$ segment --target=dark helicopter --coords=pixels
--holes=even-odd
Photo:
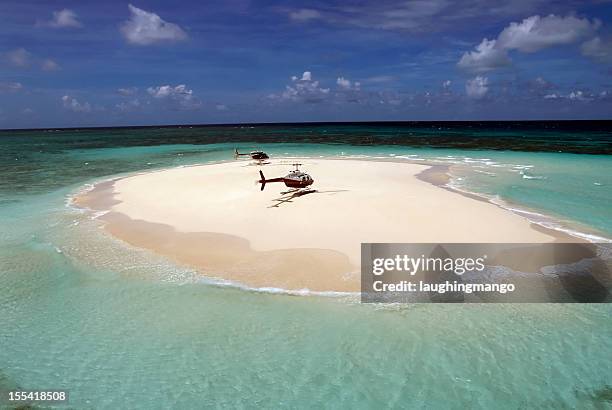
[[[304,172],[300,171],[298,167],[303,164],[296,163],[292,165],[296,168],[289,172],[286,176],[277,178],[267,179],[265,178],[263,173],[261,170],[259,171],[261,179],[257,182],[262,184],[261,187],[261,191],[263,191],[265,187],[266,183],[283,182],[287,187],[292,188],[298,189],[305,188],[311,185],[314,181],[312,177],[308,174]]]
[[[261,161],[269,159],[269,155],[262,151],[252,151],[248,153],[239,153],[238,149],[236,147],[234,155],[235,159],[237,159],[242,156],[250,156],[250,158],[254,160]]]

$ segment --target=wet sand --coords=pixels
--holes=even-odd
[[[290,170],[292,162],[301,162],[303,171],[309,172],[315,180],[312,193],[300,196],[282,195],[288,189],[282,184],[267,184],[263,193],[256,183],[260,167],[244,161],[178,168],[144,173],[99,184],[75,199],[75,204],[92,209],[110,211],[100,218],[105,221],[105,229],[114,236],[134,246],[148,249],[180,263],[197,268],[204,275],[239,282],[247,286],[320,291],[359,291],[360,243],[365,242],[409,242],[535,243],[567,241],[568,237],[556,231],[534,226],[526,219],[477,197],[461,194],[442,187],[446,180],[444,169],[421,164],[381,161],[318,159],[277,159],[261,168],[267,178],[283,176]]]

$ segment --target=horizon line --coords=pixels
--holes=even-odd
[[[470,123],[542,123],[546,122],[550,123],[593,122],[612,122],[612,119],[536,119],[514,120],[492,120],[399,120],[361,121],[314,121],[292,122],[253,122],[231,123],[194,123],[172,124],[150,125],[122,125],[100,126],[66,127],[47,127],[25,128],[0,128],[0,132],[21,131],[59,131],[82,130],[126,129],[163,128],[180,128],[184,127],[193,128],[232,127],[255,126],[294,126],[347,125],[395,125],[439,123],[451,123],[455,124]]]

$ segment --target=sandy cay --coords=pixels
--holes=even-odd
[[[534,228],[528,220],[490,203],[459,194],[419,179],[417,175],[430,167],[426,165],[396,162],[306,158],[300,159],[277,159],[261,167],[247,160],[208,165],[185,167],[145,173],[101,184],[75,201],[93,209],[107,209],[111,211],[103,217],[110,233],[134,246],[145,248],[166,256],[180,263],[194,267],[206,275],[239,282],[248,286],[321,291],[357,291],[359,286],[360,243],[367,242],[551,242],[555,240],[554,233]],[[288,189],[281,183],[267,184],[263,193],[256,182],[260,168],[267,178],[284,176],[296,161],[302,163],[301,169],[313,176],[315,192],[292,198],[281,193]]]

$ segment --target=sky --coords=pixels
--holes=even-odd
[[[0,128],[20,128],[270,122],[339,121],[583,119],[612,119],[612,1],[473,0],[359,1],[250,1],[246,0],[168,1],[53,1],[3,0],[0,4]]]

